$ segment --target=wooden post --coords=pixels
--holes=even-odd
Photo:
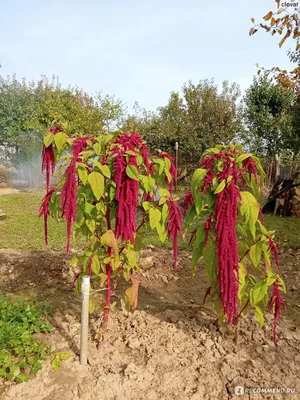
[[[81,329],[80,352],[80,365],[87,365],[88,349],[88,336],[89,314],[89,300],[90,280],[90,276],[84,276],[82,279],[82,299],[81,322]]]
[[[179,148],[178,143],[177,141],[175,144],[175,159],[176,175],[175,186],[175,190],[177,193],[178,183],[178,146]]]

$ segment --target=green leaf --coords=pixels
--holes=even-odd
[[[260,241],[250,247],[250,251],[249,252],[250,258],[253,264],[256,268],[259,266],[261,260],[262,252],[262,242]]]
[[[102,174],[98,172],[94,171],[92,173],[88,175],[88,180],[91,186],[93,192],[97,200],[100,200],[104,193],[104,178]]]
[[[236,163],[237,163],[241,162],[248,158],[252,156],[251,154],[242,154],[237,158]]]
[[[215,281],[217,278],[217,264],[216,243],[213,241],[209,241],[207,245],[207,247],[203,252],[203,256],[205,264],[206,272],[211,283]]]
[[[203,192],[197,191],[196,192],[194,195],[195,203],[195,208],[198,215],[201,213],[205,204],[205,199],[202,193]]]
[[[137,256],[135,251],[131,249],[130,249],[126,251],[126,256],[130,267],[132,268],[136,266],[137,260]]]
[[[250,302],[252,306],[255,306],[263,299],[267,292],[268,287],[266,282],[263,280],[258,280],[255,285],[250,291]]]
[[[258,323],[261,328],[263,327],[264,323],[264,316],[262,311],[257,305],[255,308],[255,316]]]
[[[93,147],[96,154],[99,156],[101,155],[101,147],[100,143],[96,143]]]
[[[214,194],[217,194],[223,191],[225,187],[226,183],[226,182],[224,179],[218,186],[214,192]]]
[[[256,223],[258,219],[259,211],[260,208],[258,203],[254,196],[249,192],[245,191],[241,191],[243,192],[240,192],[241,197],[240,212],[241,214],[244,218],[244,222],[249,228],[253,238],[255,239],[256,233]]]
[[[170,171],[171,167],[171,163],[169,159],[170,158],[165,157],[164,159],[165,167],[167,171]]]
[[[154,229],[159,223],[161,219],[161,214],[160,210],[159,210],[155,208],[151,208],[149,211],[149,215],[150,225],[151,229]]]
[[[61,361],[67,360],[70,356],[70,354],[62,352],[57,352],[54,359],[52,360],[51,364],[53,369],[58,371],[61,365]]]
[[[244,296],[245,291],[246,279],[245,280],[247,272],[247,271],[245,263],[241,262],[239,264],[239,295],[238,293],[239,300],[242,300]]]
[[[240,258],[244,257],[246,253],[249,249],[249,247],[246,243],[242,241],[238,241],[238,248],[239,258]]]
[[[277,277],[276,275],[271,272],[269,274],[268,272],[267,280],[266,282],[268,287],[270,286],[276,281]]]
[[[54,134],[54,139],[57,149],[60,150],[64,147],[65,143],[66,143],[67,137],[66,133],[62,132],[58,132],[55,136]]]
[[[20,373],[18,376],[17,374],[16,381],[20,383],[25,382],[29,381],[28,380],[28,375],[25,373]]]
[[[53,133],[50,133],[44,137],[44,145],[47,147],[49,147],[52,143],[54,139],[54,137]]]
[[[135,238],[134,246],[134,250],[138,252],[139,251],[142,249],[143,240],[141,236],[142,235],[137,234]]]
[[[146,202],[146,201],[142,203],[142,205],[145,211],[149,211],[150,209],[154,207],[153,203],[149,202]]]
[[[162,188],[160,189],[159,190],[159,195],[162,197],[170,197],[170,192],[166,189]]]
[[[86,221],[86,225],[89,229],[91,233],[94,233],[96,225],[96,223],[94,219],[87,219]]]
[[[262,251],[264,256],[264,260],[267,267],[268,269],[271,265],[271,254],[267,243],[263,243],[262,246]]]
[[[77,171],[80,179],[82,181],[83,185],[85,185],[87,181],[88,177],[88,173],[86,169],[81,167],[79,167]]]
[[[100,282],[100,286],[103,287],[107,279],[107,274],[101,273],[99,274]]]
[[[97,255],[94,255],[92,261],[92,266],[91,264],[92,270],[96,275],[99,275],[100,271],[100,264],[99,259]]]
[[[111,172],[108,166],[109,165],[104,165],[100,164],[100,167],[99,167],[103,175],[109,179],[111,178]]]
[[[155,228],[156,228],[157,232],[159,236],[159,240],[163,243],[166,241],[167,237],[167,233],[163,224],[158,223]]]
[[[89,313],[92,314],[94,312],[95,308],[95,303],[93,298],[90,298],[89,301]]]
[[[199,187],[201,182],[205,176],[208,170],[199,168],[197,169],[196,169],[192,176],[191,180],[191,184],[192,192],[194,193],[198,187]]]
[[[202,224],[197,228],[196,237],[194,243],[194,247],[192,259],[192,269],[195,269],[199,260],[203,255],[203,251],[205,238],[205,232],[203,229],[203,224]]]
[[[162,213],[161,211],[162,218],[162,222],[165,223],[167,219],[168,215],[168,208],[167,204],[164,204],[162,208]]]
[[[133,165],[127,165],[126,170],[126,172],[127,176],[131,178],[132,179],[139,181],[139,174],[137,168]]]

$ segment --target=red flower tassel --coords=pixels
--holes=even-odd
[[[281,313],[281,306],[285,307],[284,308],[284,311],[286,311],[286,307],[285,300],[281,297],[280,290],[281,285],[277,278],[274,284],[273,288],[273,292],[269,303],[269,307],[270,311],[272,311],[274,306],[274,342],[276,345],[277,339],[277,322],[279,317]]]
[[[217,233],[216,242],[216,248],[218,263],[218,278],[220,293],[220,297],[222,304],[224,313],[227,317],[228,323],[231,324],[233,320],[233,317],[237,317],[238,299],[238,291],[239,287],[237,278],[235,272],[238,274],[238,264],[239,260],[238,255],[238,247],[236,233],[236,219],[238,211],[238,201],[239,193],[233,181],[231,181],[224,190],[217,195],[215,213],[216,229]]]
[[[177,261],[178,239],[178,234],[179,232],[181,236],[183,235],[182,226],[183,220],[183,216],[177,204],[174,200],[170,199],[168,202],[168,210],[167,227],[168,239],[172,238],[173,240],[173,247],[174,265],[174,269],[176,269],[177,265]]]
[[[50,181],[50,177],[51,173],[52,175],[54,174],[55,166],[55,158],[52,143],[51,145],[47,147],[43,144],[42,157],[42,173],[46,172],[46,188],[47,192],[49,191]]]
[[[78,154],[86,149],[86,142],[88,138],[80,138],[75,140],[73,146],[73,158],[70,164],[66,169],[64,174],[65,182],[61,193],[62,209],[62,216],[66,219],[67,223],[67,242],[66,251],[68,255],[70,248],[70,240],[71,236],[72,224],[76,222],[77,214],[77,205],[76,200],[77,192],[76,169],[76,162],[79,161]]]
[[[55,157],[52,142],[47,148],[44,144],[43,146],[42,153],[42,173],[46,172],[46,186],[47,192],[49,191],[50,181],[50,177],[51,173],[53,176],[55,169]],[[50,128],[50,133],[54,134],[54,135],[61,131],[60,127]]]
[[[49,203],[51,199],[52,194],[55,192],[55,189],[51,189],[51,190],[47,192],[47,193],[44,197],[41,205],[39,211],[39,217],[44,216],[44,230],[45,242],[47,246],[48,244],[48,216],[50,215],[49,208]]]
[[[279,260],[278,258],[279,250],[276,245],[276,244],[271,237],[268,237],[269,242],[268,246],[268,250],[273,254],[275,258],[275,262],[277,267],[279,266]]]
[[[189,190],[190,191],[185,192],[184,197],[184,205],[183,216],[185,217],[190,206],[192,206],[194,204],[194,200],[192,194],[193,193]]]

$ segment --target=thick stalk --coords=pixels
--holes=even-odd
[[[106,283],[106,295],[105,299],[104,316],[102,327],[104,334],[107,330],[109,318],[109,310],[111,298],[111,277],[112,269],[111,264],[108,264],[106,267],[107,278]],[[111,255],[111,250],[109,249],[107,256],[108,255],[109,258]]]

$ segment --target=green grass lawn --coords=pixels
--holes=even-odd
[[[0,248],[33,249],[37,249],[46,248],[44,241],[44,229],[43,218],[38,218],[38,212],[43,196],[42,192],[22,193],[0,196],[0,209],[4,210],[7,214],[7,218],[0,222]],[[296,218],[290,217],[284,218],[265,215],[265,224],[267,228],[276,230],[276,236],[279,246],[292,247],[300,247],[300,220]],[[66,241],[66,226],[64,222],[59,223],[49,217],[49,248],[54,249],[64,249]],[[168,241],[162,244],[153,231],[145,234],[144,246],[151,244],[157,247],[172,247],[172,243]],[[180,238],[178,246],[182,249],[189,249],[187,244]],[[84,241],[80,240],[78,244],[82,245]]]
[[[33,192],[31,193],[22,193],[0,196],[0,208],[7,213],[7,218],[0,222],[0,248],[37,249],[45,247],[44,240],[44,227],[43,218],[38,218],[38,212],[43,196],[43,192]],[[56,249],[63,248],[66,242],[66,227],[65,223],[58,223],[49,217],[49,248]]]
[[[265,226],[270,230],[276,230],[276,235],[275,237],[279,247],[283,247],[300,248],[300,219],[293,217],[285,217],[285,218],[277,216],[269,215],[264,215],[265,222]]]

